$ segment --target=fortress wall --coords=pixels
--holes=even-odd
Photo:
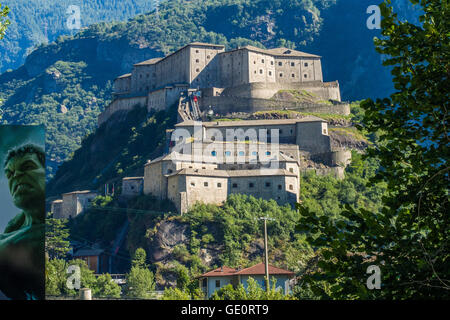
[[[138,96],[136,97],[126,98],[122,98],[114,100],[98,117],[98,125],[99,127],[110,118],[112,114],[118,111],[130,111],[137,105],[144,108],[147,104],[147,96]]]
[[[61,218],[68,218],[77,214],[77,198],[75,194],[63,194],[62,214]]]
[[[153,109],[158,111],[161,110],[165,109],[166,103],[166,96],[165,89],[161,89],[150,93],[148,95],[147,110],[149,111]]]
[[[310,168],[302,170],[302,173],[306,173],[309,171],[315,171],[315,173],[319,176],[323,176],[330,175],[334,177],[339,180],[341,180],[345,178],[345,168],[343,167],[333,167],[329,168],[319,169]]]
[[[239,51],[224,52],[220,54],[218,61],[218,68],[220,76],[220,80],[219,82],[222,87],[226,87],[237,86],[249,82],[249,76],[248,53],[244,50],[237,50]]]
[[[323,81],[322,72],[320,58],[292,57],[275,57],[275,76],[276,82],[285,84],[288,83],[300,83],[310,81]]]
[[[164,177],[162,175],[162,162],[158,162],[154,164],[146,165],[144,171],[144,176],[143,193],[146,195],[151,194],[156,197],[162,199],[163,197],[163,181]]]
[[[212,87],[220,81],[219,72],[219,59],[216,58],[218,54],[224,51],[224,47],[210,46],[190,45],[188,52],[189,56],[186,64],[189,66],[190,74],[187,83],[192,83],[192,87]],[[174,70],[175,74],[178,71]]]
[[[340,91],[338,81],[325,83],[318,81],[311,81],[313,82],[295,83],[262,83],[262,82],[246,84],[227,88],[222,92],[222,96],[242,97],[246,98],[269,99],[273,97],[279,90],[304,90],[312,93],[316,95],[321,99],[326,100],[332,100],[341,101]]]
[[[228,178],[224,177],[192,176],[182,176],[186,182],[185,188],[187,195],[187,204],[190,209],[196,202],[201,202],[209,204],[220,204],[224,202],[227,198],[228,190],[228,186],[227,184]],[[204,184],[207,183],[207,186]]]
[[[350,150],[349,150],[338,150],[332,152],[332,161],[333,165],[339,166],[343,166],[344,167],[351,163],[352,155]]]
[[[273,56],[267,55],[262,53],[258,53],[250,51],[245,51],[248,52],[248,56],[247,60],[249,65],[249,71],[248,69],[249,77],[249,83],[260,82],[275,83],[276,79],[275,68],[275,60]]]
[[[202,111],[208,109],[209,105],[213,107],[214,112],[223,115],[235,112],[245,112],[250,113],[260,111],[281,110],[286,109],[295,110],[301,112],[329,113],[331,114],[350,115],[350,106],[347,104],[337,105],[317,104],[313,104],[275,100],[252,98],[231,97],[227,96],[221,96],[219,97],[204,97],[199,100],[199,104]]]
[[[131,75],[127,77],[118,78],[114,80],[113,91],[114,93],[119,94],[117,93],[129,92],[131,88]]]
[[[305,150],[314,154],[319,154],[326,153],[331,151],[331,147],[330,136],[323,134],[322,122],[297,122],[296,138],[296,142],[301,150]]]

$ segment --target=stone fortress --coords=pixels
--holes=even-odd
[[[323,83],[321,57],[286,48],[264,49],[248,46],[225,52],[224,46],[204,43],[192,43],[163,58],[154,58],[134,65],[132,72],[118,77],[114,82],[113,100],[98,119],[99,126],[111,120],[112,114],[125,114],[134,108],[145,108],[149,111],[167,110],[173,106],[178,105],[178,124],[167,133],[167,140],[171,142],[169,149],[162,157],[146,162],[143,177],[127,177],[122,179],[122,199],[144,194],[171,200],[181,215],[198,202],[220,204],[226,200],[228,195],[235,193],[245,194],[265,199],[273,199],[280,204],[294,204],[300,200],[300,174],[305,171],[304,161],[320,163],[327,168],[323,173],[333,173],[342,179],[345,167],[352,157],[349,151],[332,148],[327,121],[312,115],[294,119],[220,121],[220,117],[236,113],[248,113],[271,110],[293,110],[306,113],[351,114],[349,105],[342,102],[338,82]],[[316,98],[312,101],[290,101],[283,99],[282,90],[301,92]],[[65,217],[73,217],[80,213],[79,208],[73,212],[61,209],[75,207],[80,200],[72,201],[64,206],[66,199],[55,204]],[[217,121],[202,121],[212,115],[218,117]],[[113,121],[120,121],[125,117],[115,117]],[[65,195],[68,201],[75,196]]]
[[[145,107],[148,111],[167,109],[179,101],[181,102],[180,95],[195,90],[202,93],[198,101],[198,113],[210,111],[216,114],[227,114],[231,112],[252,112],[262,110],[285,109],[293,109],[310,112],[350,114],[349,105],[341,101],[338,81],[323,83],[321,60],[319,56],[285,48],[278,48],[266,50],[251,46],[247,46],[226,52],[224,46],[196,42],[187,45],[175,52],[163,58],[155,58],[135,64],[131,73],[123,75],[114,80],[113,101],[98,117],[99,126],[107,121],[117,111],[127,112],[136,106]],[[281,90],[302,90],[315,95],[318,99],[313,103],[290,101],[274,98],[275,94]],[[188,115],[180,114],[181,119],[193,118]]]

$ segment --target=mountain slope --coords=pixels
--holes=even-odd
[[[80,27],[85,27],[103,21],[122,21],[133,17],[138,14],[152,11],[155,6],[155,1],[141,0],[114,0],[92,1],[70,0],[3,0],[2,3],[10,8],[9,20],[12,21],[4,40],[0,42],[0,72],[10,69],[16,68],[23,64],[27,55],[32,51],[34,47],[42,43],[52,42],[62,35],[72,35],[79,30],[72,30],[67,27],[67,22],[71,14],[67,12],[70,6],[78,6],[80,10]]]

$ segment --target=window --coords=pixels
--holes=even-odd
[[[196,50],[196,53],[199,53],[199,50]]]
[[[256,64],[256,61],[254,61],[254,64]]]
[[[268,151],[267,150],[266,155],[271,155],[271,153],[272,152]]]
[[[291,76],[293,77],[291,78],[295,78],[295,74],[293,72]]]
[[[215,157],[217,154],[217,152],[216,151],[212,151],[211,154],[211,155]]]
[[[309,76],[306,74],[304,74],[304,78],[307,78]]]
[[[217,183],[217,187],[220,188],[222,187],[222,184],[221,183]]]
[[[282,190],[282,185],[278,185],[278,190]]]
[[[310,65],[306,62],[305,64],[304,62],[304,66],[307,67]]]
[[[257,152],[255,151],[253,151],[252,154],[253,156],[257,156]]]
[[[199,63],[200,62],[199,59],[196,59],[196,63]]]
[[[272,76],[272,71],[270,71],[268,72],[269,76]]]
[[[245,154],[245,152],[243,151],[239,151],[239,156],[244,156]]]
[[[265,60],[263,59],[262,58],[261,63],[265,63]]]
[[[169,174],[173,173],[173,170],[172,169],[168,169],[167,172]]]
[[[232,186],[232,188],[237,188],[238,187],[237,183],[233,183]]]
[[[270,182],[266,182],[265,185],[265,187],[270,187],[271,185],[271,183]]]
[[[294,67],[295,65],[295,63],[293,62],[291,62],[291,67]]]
[[[205,277],[202,281],[202,287],[207,287],[207,280]]]
[[[280,78],[283,77],[283,73],[280,73],[279,76]]]
[[[191,186],[195,187],[195,183],[193,182],[191,182]]]
[[[263,69],[260,69],[259,72],[261,74],[263,74]]]
[[[208,187],[208,182],[204,182],[204,187]]]
[[[271,65],[274,65],[274,61],[271,61]]]
[[[200,69],[198,68],[197,67],[196,72],[200,72]]]
[[[208,54],[207,59],[210,59],[210,55],[209,56]]]
[[[282,66],[282,62],[278,62],[278,65],[281,66]]]
[[[249,183],[249,188],[254,188],[254,183]]]
[[[327,135],[327,130],[325,129],[323,129],[323,134],[326,135]]]
[[[216,280],[215,283],[216,288],[220,288],[220,280]]]
[[[293,185],[289,185],[289,190],[293,190]]]
[[[226,151],[225,154],[227,156],[231,156],[231,152],[230,151]]]
[[[289,168],[289,170],[292,174],[294,172],[293,168]]]

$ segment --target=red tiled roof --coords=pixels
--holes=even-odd
[[[237,275],[264,275],[265,273],[265,265],[264,263],[260,263],[258,264],[248,268],[243,269],[235,273]],[[269,264],[269,275],[281,275],[279,274],[292,275],[292,277],[295,273],[288,270],[283,269],[275,267]]]
[[[204,277],[218,277],[222,276],[241,275],[265,275],[265,263],[260,263],[251,267],[240,270],[224,266],[223,268],[218,268],[211,271],[205,273],[197,278]],[[294,277],[295,273],[288,270],[283,269],[275,267],[269,264],[269,275],[280,275],[282,274]]]
[[[220,267],[211,271],[205,273],[198,277],[210,277],[223,276],[227,276],[234,275],[235,274],[237,270],[236,269],[225,266],[224,267]]]

